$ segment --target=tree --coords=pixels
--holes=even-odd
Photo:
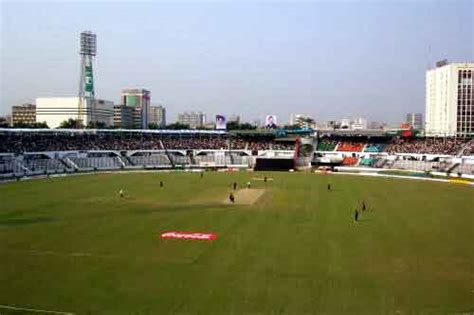
[[[240,124],[236,121],[229,121],[226,126],[227,128],[227,130],[240,130]]]
[[[227,124],[227,130],[255,130],[256,128],[257,127],[253,125],[248,123],[244,123],[240,124],[236,121],[229,121]]]
[[[61,123],[59,127],[59,129],[79,129],[84,128],[84,125],[76,119],[70,118],[69,119],[62,122]]]
[[[190,129],[190,126],[186,124],[181,124],[183,123],[175,122],[177,123],[170,124],[166,126],[166,129],[176,130],[185,129]]]
[[[249,123],[243,123],[241,124],[240,125],[240,129],[243,130],[254,130],[258,128],[256,126]]]
[[[315,122],[315,120],[313,118],[309,117],[305,117],[303,120],[304,125],[305,123],[305,128],[310,128],[310,126],[312,126]]]
[[[10,127],[10,123],[9,123],[8,119],[4,118],[5,117],[0,117],[0,128],[8,128]]]
[[[106,129],[107,127],[105,123],[105,122],[96,121],[92,121],[88,123],[86,127],[88,129]]]
[[[49,129],[49,127],[46,122],[37,122],[33,125],[36,126],[33,128],[38,128]]]
[[[160,127],[157,123],[151,123],[148,125],[148,129],[161,129],[161,125]]]
[[[13,125],[13,128],[25,128],[36,129],[34,128],[43,129],[48,129],[49,127],[46,122],[40,122],[30,123],[18,122]]]
[[[292,124],[294,125],[285,125],[284,124],[283,129],[290,130],[296,130],[301,129],[299,125]]]
[[[210,130],[214,129],[214,128],[203,126],[199,126],[195,129],[200,130]]]

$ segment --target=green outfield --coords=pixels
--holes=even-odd
[[[0,314],[16,313],[4,306],[86,314],[416,314],[474,313],[474,187],[466,185],[342,175],[323,175],[296,173],[265,173],[271,180],[262,182],[263,173],[206,173],[203,179],[196,173],[141,173],[88,175],[0,184]],[[160,239],[159,234],[167,231],[215,232],[218,238],[213,241]],[[236,193],[236,205],[225,204],[233,181],[243,185],[251,181],[252,189],[265,191],[253,199],[246,193]],[[362,199],[368,207],[367,211],[360,210],[360,221],[354,224],[353,215]],[[120,188],[125,191],[124,199],[119,196]],[[332,192],[326,189],[328,183],[332,184]],[[164,181],[164,188],[160,190],[159,181]]]

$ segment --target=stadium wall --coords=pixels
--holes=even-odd
[[[176,159],[176,163],[182,169],[201,169],[208,168],[213,169],[238,168],[242,169],[253,168],[257,170],[288,170],[294,168],[293,159],[291,155],[292,151],[285,150],[279,151],[261,150],[254,156],[250,150],[237,150],[233,151],[223,150],[146,150],[120,151],[92,151],[83,151],[33,152],[21,155],[10,153],[0,155],[0,177],[31,176],[61,173],[88,172],[109,169],[116,171],[130,169],[171,169],[175,166],[169,159],[169,155]],[[421,159],[415,163],[423,163],[422,158],[428,163],[436,158],[441,159],[445,162],[442,173],[435,169],[427,169],[419,173],[430,172],[439,176],[444,176],[470,178],[474,173],[474,156],[467,156],[457,157],[442,155],[418,154],[399,154],[389,155],[385,153],[362,153],[359,157],[370,156],[382,157],[390,161],[394,161],[401,156],[409,156]],[[335,168],[342,171],[351,171],[356,172],[361,171],[373,173],[386,170],[410,171],[415,172],[417,170],[408,168],[411,164],[407,163],[404,170],[390,167],[384,168],[373,168],[353,166]],[[341,156],[346,153],[334,153],[323,155],[322,159],[327,159],[327,163],[335,162],[329,167],[337,167]],[[142,161],[133,164],[128,158],[143,157]],[[204,158],[197,156],[197,152],[206,154]],[[192,157],[187,154],[193,152]],[[449,167],[452,171],[446,171]],[[459,172],[464,176],[458,176]],[[79,159],[76,163],[74,159]],[[260,158],[261,163],[257,163]]]

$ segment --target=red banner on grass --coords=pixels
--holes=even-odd
[[[214,233],[206,233],[186,232],[171,231],[167,232],[164,232],[159,236],[163,239],[170,239],[168,238],[176,239],[180,239],[201,240],[215,240],[218,236]]]

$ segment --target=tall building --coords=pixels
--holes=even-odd
[[[143,89],[123,89],[121,97],[121,104],[135,108],[134,109],[134,128],[141,129],[148,129],[148,123],[150,107],[150,103],[151,95],[150,91]]]
[[[437,63],[437,67],[426,72],[426,103],[425,122],[426,128],[425,132],[427,136],[463,136],[474,135],[474,63],[448,63],[444,61],[441,63]]]
[[[326,122],[324,129],[329,130],[339,129],[340,127],[340,123],[338,121],[334,120],[330,120]]]
[[[81,120],[84,125],[86,125],[92,122],[101,122],[106,124],[106,126],[111,126],[113,122],[114,111],[113,106],[113,102],[104,100],[95,99],[93,104],[89,104],[86,102],[82,102],[76,97],[49,97],[45,98],[36,98],[36,120],[39,122],[46,122],[50,128],[58,128],[62,122],[71,118],[77,120]],[[80,103],[87,104],[87,107],[81,107]]]
[[[18,124],[32,124],[36,123],[36,105],[32,104],[24,104],[20,106],[12,106],[12,125],[14,126]]]
[[[290,114],[289,125],[293,125],[297,124],[297,119],[298,121],[301,116],[302,118],[302,115],[298,114],[290,113],[292,114]]]
[[[386,123],[385,122],[371,121],[368,125],[368,129],[384,129],[386,127]]]
[[[117,128],[128,129],[132,129],[134,126],[133,116],[134,112],[134,108],[132,107],[127,106],[123,105],[115,105],[114,107],[114,111],[113,126]]]
[[[166,124],[166,109],[162,106],[152,106],[150,107],[149,118],[149,124],[156,124],[161,127],[164,127]]]
[[[316,128],[316,124],[313,118],[310,117],[310,116],[298,114],[291,114],[289,123],[291,126],[296,125],[300,127],[301,128],[311,128],[315,129]]]
[[[406,116],[406,124],[407,124],[411,125],[413,129],[422,129],[422,114],[420,113],[407,113]]]
[[[229,117],[227,120],[229,122],[235,122],[239,124],[240,124],[241,119],[240,115],[234,114],[230,116]]]
[[[349,129],[351,125],[351,119],[343,118],[345,119],[341,119],[340,124],[340,128],[343,129]]]
[[[255,118],[251,120],[251,124],[256,127],[258,128],[262,127],[262,122],[260,118]]]
[[[178,121],[179,123],[189,125],[190,128],[194,129],[198,127],[201,127],[205,125],[205,116],[206,115],[201,112],[183,112],[185,113],[178,114]]]
[[[350,129],[355,130],[363,130],[367,129],[367,120],[364,118],[360,117],[355,119],[351,122]]]

